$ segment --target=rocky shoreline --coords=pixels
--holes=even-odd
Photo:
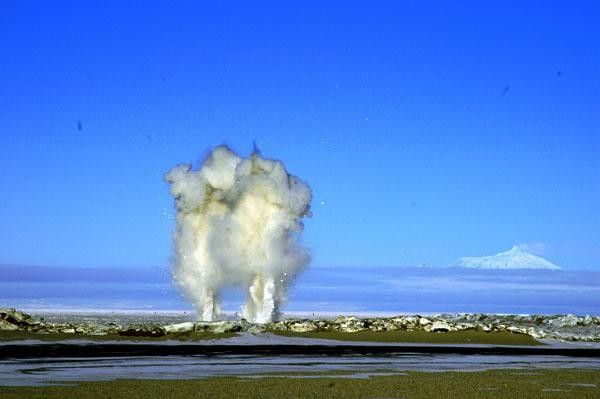
[[[281,332],[301,333],[327,331],[349,332],[368,331],[422,331],[434,333],[442,333],[466,330],[475,330],[485,332],[493,332],[525,334],[537,339],[549,339],[563,341],[592,342],[600,342],[600,317],[588,315],[584,316],[566,315],[511,315],[475,314],[459,314],[427,316],[413,315],[404,315],[392,317],[382,317],[360,318],[352,316],[340,316],[334,319],[288,319],[266,324],[251,323],[243,319],[208,322],[186,322],[171,324],[163,324],[154,322],[126,323],[104,319],[73,320],[64,322],[48,322],[42,317],[35,317],[11,308],[0,308],[0,331],[17,331],[44,334],[56,333],[89,336],[115,335],[127,337],[166,337],[189,333],[209,333],[216,334],[245,332],[250,333]]]

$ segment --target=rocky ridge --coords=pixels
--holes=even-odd
[[[133,336],[159,337],[165,335],[165,331],[162,326],[155,324],[131,325],[123,325],[111,322],[92,321],[86,320],[66,322],[46,322],[43,317],[35,318],[21,311],[11,308],[0,308],[0,331],[20,331],[44,334],[57,333],[91,335],[110,335]]]
[[[288,319],[266,324],[255,324],[242,319],[211,322],[187,322],[163,325],[153,323],[133,324],[126,325],[103,321],[45,322],[43,318],[36,318],[14,309],[0,309],[0,331],[24,331],[43,334],[56,333],[90,335],[115,335],[137,337],[168,337],[184,333],[212,333],[216,334],[245,332],[249,333],[282,332],[297,333],[327,331],[353,332],[362,331],[422,331],[438,333],[466,330],[479,330],[485,332],[505,332],[527,334],[537,339],[550,339],[568,341],[600,342],[600,317],[596,316],[555,315],[551,316],[538,315],[451,314],[430,316],[410,315],[382,318],[360,318],[352,316],[340,316],[335,319]]]

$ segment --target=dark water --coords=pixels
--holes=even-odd
[[[284,312],[309,314],[313,313],[406,313],[479,312],[483,313],[600,314],[600,271],[485,271],[433,268],[309,268],[289,290],[289,299]],[[193,310],[171,283],[168,270],[157,268],[133,269],[71,269],[10,266],[0,266],[3,276],[0,286],[0,306],[34,309],[75,309],[168,310]],[[234,313],[243,301],[242,293],[234,289],[225,293],[223,308]]]

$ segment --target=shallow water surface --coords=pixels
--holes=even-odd
[[[362,355],[340,356],[279,356],[245,355],[180,356],[61,359],[47,359],[7,360],[0,362],[0,386],[21,385],[50,385],[62,381],[105,381],[119,379],[188,379],[221,376],[259,377],[277,373],[337,373],[341,372],[363,378],[374,375],[400,374],[405,371],[475,371],[508,368],[523,369],[523,372],[531,373],[538,369],[575,368],[600,369],[600,358],[575,358],[559,356],[505,356],[471,355],[396,354],[388,356],[366,356]]]

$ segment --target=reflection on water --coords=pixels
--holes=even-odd
[[[108,358],[7,360],[0,362],[0,385],[49,385],[62,381],[89,381],[123,379],[187,379],[217,376],[232,376],[259,377],[274,373],[338,372],[343,371],[360,378],[376,375],[402,374],[403,371],[473,371],[506,368],[522,368],[524,372],[533,372],[537,369],[554,368],[577,368],[600,369],[600,358],[573,358],[558,356],[527,356],[451,355],[407,354],[388,356],[271,356],[249,355],[185,356]]]

